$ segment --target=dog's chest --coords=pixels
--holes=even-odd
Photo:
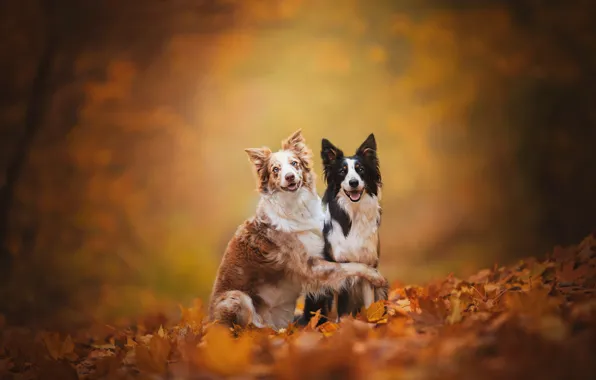
[[[280,209],[270,207],[266,210],[273,224],[280,230],[296,236],[302,244],[308,256],[322,257],[325,244],[325,240],[323,236],[323,225],[325,218],[321,204],[321,200],[316,193],[312,193],[305,190],[301,190],[296,199],[289,199],[283,198],[284,194],[280,194],[280,198],[273,204]]]
[[[321,230],[313,230],[299,233],[298,238],[302,243],[305,249],[308,256],[323,257],[324,242],[324,238]]]
[[[335,260],[341,262],[358,262],[370,265],[376,265],[378,260],[378,253],[380,209],[377,201],[371,201],[366,204],[350,213],[351,227],[348,234],[345,235],[339,223],[335,220],[331,219],[332,227],[326,237],[330,245],[331,253]]]
[[[317,194],[301,189],[295,198],[287,198],[287,194],[279,194],[277,198],[273,199],[268,203],[264,205],[264,210],[267,215],[276,229],[289,233],[297,237],[303,245],[308,256],[323,257],[324,239],[322,231],[324,220],[324,216],[321,205],[321,201]]]

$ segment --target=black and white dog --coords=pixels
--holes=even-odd
[[[323,199],[325,209],[325,219],[323,232],[325,244],[324,249],[325,258],[330,261],[341,262],[358,262],[377,268],[380,252],[379,230],[381,215],[380,199],[382,185],[375,137],[371,133],[352,156],[346,157],[343,152],[327,139],[323,139],[321,155],[324,168],[324,178],[327,186]],[[388,288],[374,288],[370,283],[360,280],[349,282],[347,287],[341,290],[337,296],[337,317],[349,314],[356,314],[363,306],[367,307],[374,302],[383,299],[387,299]],[[310,319],[312,312],[321,309],[323,315],[329,316],[334,304],[335,295],[331,291],[323,294],[307,294],[303,313],[298,324],[305,325]]]

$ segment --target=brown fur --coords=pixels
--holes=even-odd
[[[210,319],[229,324],[247,325],[251,323],[257,326],[269,325],[275,328],[282,328],[293,316],[293,305],[302,291],[315,292],[323,288],[340,289],[349,277],[362,277],[376,286],[383,287],[387,282],[374,268],[358,263],[338,263],[325,261],[322,257],[322,252],[309,252],[304,239],[306,234],[310,238],[322,237],[321,229],[310,229],[287,231],[280,227],[267,215],[267,197],[272,193],[279,192],[279,182],[273,174],[273,168],[276,164],[272,158],[271,150],[267,148],[246,150],[257,171],[259,191],[263,194],[255,217],[244,222],[238,229],[226,248],[214,285],[209,306]],[[311,155],[299,130],[282,143],[283,150],[290,150],[291,158],[300,160],[299,168],[303,187],[312,193],[313,200],[319,200],[313,187],[315,186]],[[278,304],[270,304],[272,290],[281,303],[292,306],[289,312]]]

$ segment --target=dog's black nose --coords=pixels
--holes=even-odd
[[[349,185],[353,188],[357,188],[359,184],[359,181],[355,179],[351,179],[349,182]]]
[[[295,178],[295,175],[292,173],[288,173],[285,177],[285,179],[289,182],[294,182]]]

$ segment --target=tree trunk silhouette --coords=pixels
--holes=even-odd
[[[13,257],[9,245],[10,223],[11,210],[15,200],[15,193],[31,148],[34,140],[38,133],[43,122],[49,98],[49,83],[55,61],[56,51],[56,34],[54,29],[52,0],[41,2],[47,18],[46,39],[45,46],[38,62],[28,101],[21,139],[17,143],[14,156],[7,166],[5,184],[0,190],[0,282],[6,281],[12,266]]]

